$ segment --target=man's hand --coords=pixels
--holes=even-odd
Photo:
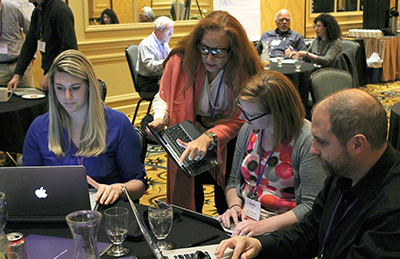
[[[228,239],[222,241],[218,246],[214,254],[219,258],[222,258],[226,249],[230,248],[234,250],[233,252],[232,259],[237,259],[239,258],[244,259],[253,258],[257,256],[262,249],[261,241],[250,237],[236,236],[235,237]]]
[[[7,86],[8,88],[8,90],[16,90],[20,80],[20,76],[18,74],[14,74],[13,78],[9,81]]]

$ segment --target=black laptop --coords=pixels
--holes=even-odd
[[[221,163],[218,160],[217,154],[212,150],[208,151],[206,155],[203,159],[198,161],[192,160],[189,160],[187,156],[182,164],[180,161],[180,157],[185,150],[185,148],[180,146],[177,142],[177,138],[187,143],[192,141],[197,138],[201,135],[200,133],[191,122],[187,120],[183,122],[169,127],[159,133],[158,133],[151,127],[146,123],[145,124],[146,126],[157,141],[164,149],[179,168],[189,177],[193,177],[198,175],[213,168]]]
[[[89,193],[85,167],[81,166],[44,166],[24,167],[0,167],[0,191],[4,192],[6,197],[8,216],[8,221],[13,222],[65,222],[66,215],[77,210],[90,210]]]

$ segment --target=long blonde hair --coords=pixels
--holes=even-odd
[[[88,86],[88,113],[80,135],[80,144],[78,149],[74,155],[79,156],[90,157],[99,155],[106,150],[106,126],[104,114],[103,102],[101,101],[100,92],[97,79],[92,66],[88,59],[79,51],[70,49],[63,52],[56,57],[50,69],[49,74],[49,137],[48,148],[59,157],[65,156],[71,145],[71,118],[64,108],[59,102],[55,92],[54,81],[55,72],[59,72],[66,73],[74,77],[85,81]],[[67,132],[69,139],[64,138],[63,129]]]

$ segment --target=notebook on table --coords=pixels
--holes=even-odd
[[[135,205],[130,198],[125,187],[124,189],[125,194],[129,201],[131,207],[134,213],[136,220],[143,235],[145,239],[156,259],[190,259],[195,252],[199,250],[203,252],[211,258],[213,259],[217,259],[214,253],[218,245],[194,246],[194,247],[162,251],[161,252],[157,245],[156,240],[149,230],[142,217],[137,209]],[[224,254],[223,259],[231,258],[233,250],[227,249]]]
[[[186,149],[177,143],[177,138],[187,143],[192,141],[197,138],[201,135],[200,133],[190,121],[184,121],[184,122],[177,124],[167,128],[159,133],[158,133],[151,127],[146,123],[145,124],[146,126],[157,141],[164,149],[171,158],[180,169],[189,177],[193,177],[198,175],[220,164],[218,160],[217,154],[212,150],[208,151],[205,157],[201,161],[189,160],[187,156],[182,164],[180,161],[180,157],[185,150]]]
[[[0,190],[6,194],[6,198],[9,222],[65,222],[65,216],[74,211],[81,210],[90,210],[90,206],[88,186],[85,167],[81,166],[35,166],[33,167],[0,167]]]

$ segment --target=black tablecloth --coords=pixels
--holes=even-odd
[[[400,130],[400,102],[396,103],[392,107],[390,115],[389,137],[388,138],[389,142],[391,143],[393,147],[400,150],[400,140],[399,136]]]
[[[219,237],[200,245],[218,244],[221,240],[228,238],[227,234],[225,232],[210,225],[192,218],[185,214],[182,214],[182,210],[174,209],[174,224],[170,233],[166,239],[166,241],[174,243],[174,249],[178,248],[182,248],[190,244],[211,236],[217,234]],[[72,238],[71,233],[66,223],[28,223],[21,224],[15,223],[7,223],[5,230],[5,233],[16,232],[22,233],[25,237],[31,234],[55,236],[67,238]],[[130,223],[128,235],[126,239],[123,243],[123,246],[130,249],[128,256],[135,256],[140,259],[145,258],[154,258],[154,257],[149,247],[141,234],[134,215],[130,207],[128,202],[122,201],[118,201],[117,205],[128,208],[130,213],[129,218]],[[104,225],[104,217],[102,217],[102,221],[98,233],[98,241],[110,243],[108,237],[105,232]],[[138,204],[137,207],[147,224],[147,206]],[[113,258],[105,254],[100,258]],[[106,209],[101,207],[100,207],[100,213]]]
[[[48,99],[47,97],[39,99],[25,99],[13,95],[8,102],[0,102],[0,150],[5,151],[18,153],[22,153],[24,140],[30,125],[36,117],[46,112],[48,108]]]
[[[283,74],[291,80],[300,94],[300,96],[304,105],[308,104],[309,88],[310,82],[309,80],[311,73],[317,69],[313,64],[305,62],[302,64],[300,72],[296,72],[294,64],[284,64],[279,68],[276,62],[270,62],[270,69],[277,71]]]

